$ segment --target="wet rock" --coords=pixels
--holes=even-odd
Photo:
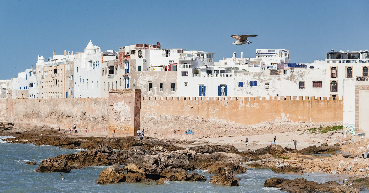
[[[301,150],[297,151],[301,154],[319,154],[335,154],[336,152],[336,151],[340,150],[340,149],[339,145],[330,146],[329,147],[327,143],[325,143],[320,146],[310,146]]]
[[[36,171],[37,172],[64,172],[69,173],[71,169],[72,168],[68,165],[68,161],[64,159],[49,158],[44,160],[43,160]]]
[[[112,147],[106,144],[99,144],[98,148],[94,149],[96,151],[100,153],[103,153],[112,154],[114,150],[113,149]]]
[[[36,165],[36,162],[32,161],[28,161],[24,164],[29,165]]]
[[[103,170],[100,174],[97,180],[97,183],[100,184],[107,184],[116,183],[120,182],[123,178],[124,173],[123,172],[123,168],[118,164],[114,164],[114,165],[110,167]]]
[[[297,178],[293,180],[286,179],[282,178],[271,178],[267,180],[266,180],[264,184],[264,187],[273,187],[280,188],[280,190],[293,193],[308,192],[359,192],[359,187],[340,185],[339,183],[332,181],[324,183],[321,184],[313,181],[307,181],[306,179],[302,178]]]
[[[232,172],[236,174],[245,173],[247,170],[247,168],[239,165],[238,164],[230,163],[215,163],[205,168],[207,171],[208,169],[207,173],[212,174],[218,174],[228,172]]]
[[[228,145],[205,145],[201,146],[197,146],[189,148],[191,150],[195,151],[196,153],[200,153],[202,154],[207,153],[211,154],[217,152],[235,153],[238,153],[238,151],[234,146]]]
[[[163,170],[160,175],[161,176],[170,181],[206,181],[206,177],[197,173],[188,173],[186,170],[182,169],[165,169],[167,170]]]
[[[274,167],[270,167],[271,170],[277,173],[303,173],[303,171],[302,167],[298,166],[284,165],[285,166]]]
[[[157,185],[163,185],[166,179],[165,178],[161,178],[157,181]]]
[[[215,184],[229,186],[239,186],[238,179],[236,179],[234,174],[233,173],[225,172],[212,176],[210,183]]]
[[[127,171],[127,173],[144,173],[144,169],[138,167],[136,164],[130,163],[131,164],[127,164],[124,168],[124,171]]]

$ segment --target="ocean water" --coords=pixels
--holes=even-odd
[[[0,137],[0,192],[95,192],[193,192],[282,192],[275,188],[268,188],[262,187],[266,179],[273,177],[279,177],[291,179],[304,177],[308,180],[313,180],[320,183],[332,180],[343,180],[344,177],[322,174],[308,174],[302,175],[280,174],[275,173],[267,169],[249,169],[246,173],[235,175],[240,178],[238,187],[231,187],[216,185],[209,183],[211,175],[201,170],[195,171],[207,177],[207,182],[173,182],[169,181],[162,185],[156,185],[156,183],[125,183],[105,185],[98,185],[96,182],[100,172],[107,167],[91,167],[73,170],[69,173],[62,173],[66,180],[61,180],[61,175],[58,173],[39,173],[35,171],[42,160],[51,157],[56,157],[57,155],[64,154],[74,153],[81,150],[71,150],[50,146],[36,146],[32,144],[16,144],[4,143],[1,139],[5,137]],[[26,161],[35,161],[37,165],[26,165]]]

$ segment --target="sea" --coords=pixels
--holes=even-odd
[[[148,192],[152,193],[157,192],[234,192],[282,192],[276,188],[267,188],[263,186],[266,180],[273,177],[277,177],[291,179],[304,177],[303,178],[321,183],[327,181],[338,180],[342,181],[346,177],[317,173],[313,173],[301,175],[293,174],[278,174],[268,169],[248,169],[246,173],[235,175],[239,179],[239,186],[233,187],[214,185],[209,182],[212,175],[206,173],[206,171],[200,170],[194,171],[207,177],[207,182],[185,182],[167,181],[162,185],[158,185],[154,182],[148,183],[124,183],[104,185],[97,184],[96,181],[101,171],[107,167],[103,166],[93,167],[89,167],[82,169],[74,169],[69,173],[62,173],[65,179],[63,181],[60,173],[43,173],[35,172],[42,160],[51,157],[55,157],[62,154],[66,154],[75,153],[82,150],[78,150],[65,149],[53,146],[36,146],[32,144],[21,144],[7,143],[1,140],[12,136],[0,136],[0,192],[96,192]],[[37,165],[26,165],[26,161],[34,161]]]

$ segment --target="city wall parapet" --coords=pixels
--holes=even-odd
[[[185,131],[191,130],[199,137],[209,137],[229,135],[247,135],[258,130],[261,132],[295,131],[307,127],[338,125],[342,124],[343,114],[343,103],[342,98],[334,100],[330,97],[309,97],[282,96],[278,97],[174,97],[142,97],[141,126],[151,134],[163,137],[168,137],[180,135],[186,136]]]

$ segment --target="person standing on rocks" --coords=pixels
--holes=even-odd
[[[137,130],[137,135],[140,139],[141,133],[141,131],[139,130]]]
[[[293,140],[295,148],[296,151],[297,141],[295,140]]]
[[[73,127],[75,133],[76,135],[77,131],[76,125],[75,123]]]
[[[274,145],[276,145],[276,135],[274,138]]]
[[[246,136],[246,141],[245,142],[247,147],[248,143],[248,138]]]

